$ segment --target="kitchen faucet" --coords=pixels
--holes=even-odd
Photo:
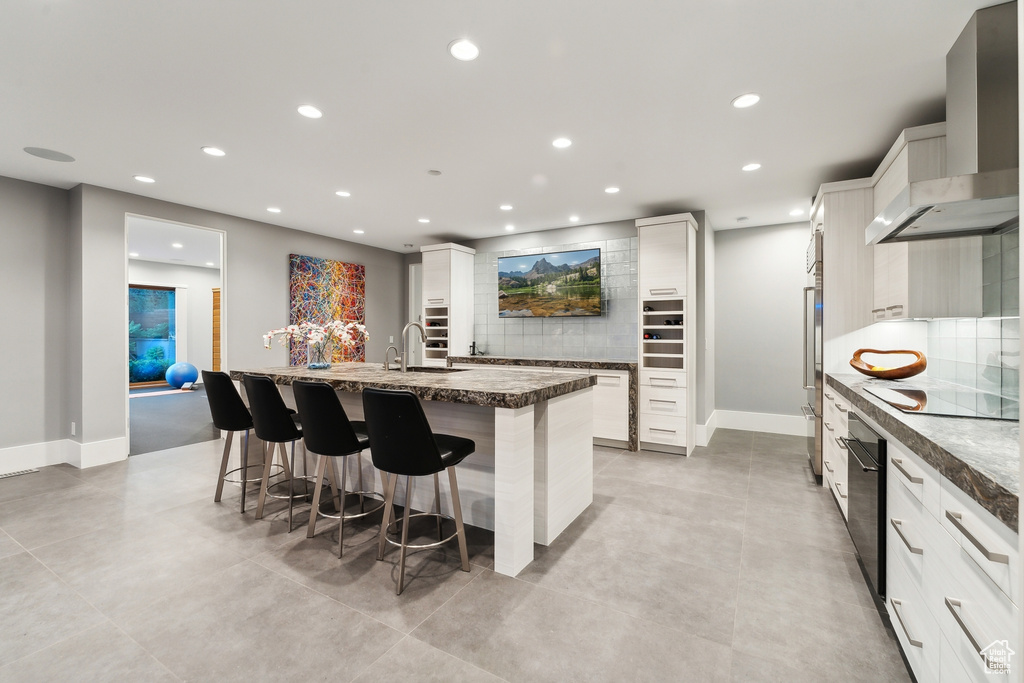
[[[407,360],[409,351],[408,344],[408,331],[413,327],[418,328],[421,336],[421,342],[425,343],[427,339],[424,327],[418,322],[409,322],[404,328],[402,334],[402,354],[400,358],[400,368],[401,372],[407,372]]]

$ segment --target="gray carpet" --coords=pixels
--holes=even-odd
[[[130,437],[130,456],[218,439],[221,434],[213,425],[204,388],[200,388],[193,391],[129,399]],[[164,387],[163,392],[170,388]]]

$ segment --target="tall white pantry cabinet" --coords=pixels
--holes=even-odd
[[[452,243],[422,246],[422,283],[423,319],[427,340],[424,346],[423,365],[446,367],[448,355],[464,356],[469,354],[473,324],[474,259],[475,249]]]
[[[636,220],[639,248],[638,254],[640,378],[639,394],[640,448],[647,450],[689,454],[695,446],[696,427],[695,422],[696,386],[693,364],[695,345],[696,320],[692,317],[696,292],[696,221],[690,213]]]

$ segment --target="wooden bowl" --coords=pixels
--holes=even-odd
[[[858,349],[849,363],[855,369],[863,374],[876,378],[896,380],[903,379],[915,376],[923,372],[927,366],[926,358],[922,353],[911,350],[892,350]],[[866,353],[879,354],[903,354],[916,356],[916,360],[909,364],[893,368],[870,365],[862,360],[861,356]]]

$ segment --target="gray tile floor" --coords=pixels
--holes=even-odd
[[[211,502],[219,456],[217,442],[181,447],[82,472],[64,465],[0,481],[0,681],[328,680],[339,681],[909,681],[894,639],[874,609],[840,515],[826,491],[813,485],[800,438],[719,429],[710,446],[688,458],[595,447],[595,502],[551,547],[537,547],[536,560],[515,579],[493,573],[491,534],[471,529],[471,572],[460,572],[455,549],[412,554],[406,591],[395,597],[396,552],[376,563],[374,525],[346,527],[345,558],[336,558],[336,531],[325,523],[312,541],[299,529],[290,534],[280,502],[262,522],[253,520],[254,497],[245,516],[238,513],[237,487],[219,505]]]

